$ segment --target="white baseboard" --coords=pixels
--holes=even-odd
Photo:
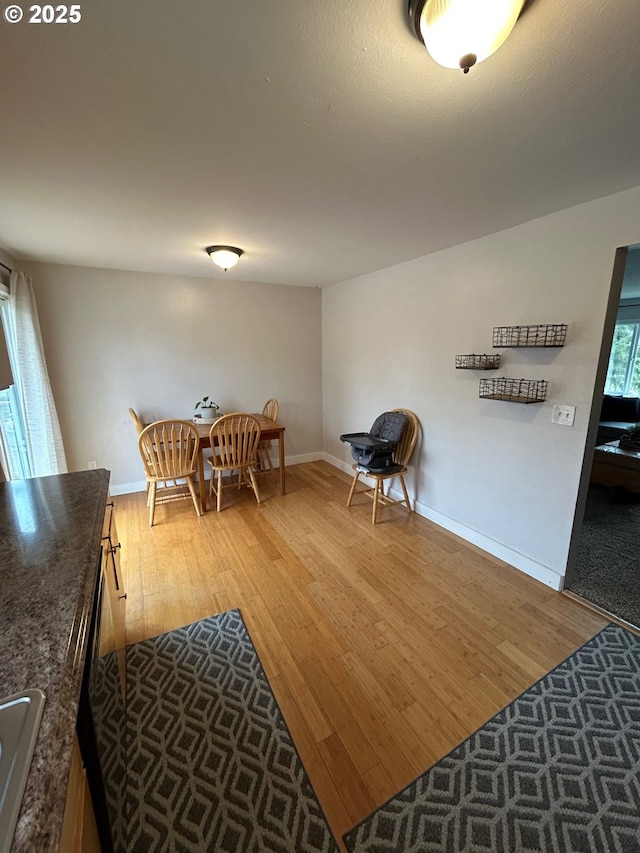
[[[309,462],[322,461],[325,455],[321,452],[312,452],[314,453],[301,454],[294,456],[285,456],[285,467],[292,466]],[[270,454],[274,467],[278,468],[278,455],[276,451]]]
[[[322,461],[325,455],[321,452],[315,452],[313,453],[302,454],[291,457],[285,457],[285,465],[288,466],[300,464],[309,462]],[[274,464],[277,464],[277,456],[274,460]]]
[[[416,513],[499,559],[555,590],[562,590],[563,577],[555,571],[493,539],[419,502],[414,500],[413,507]],[[288,466],[323,460],[347,474],[352,474],[352,463],[345,462],[325,452],[316,452],[287,457],[284,463]],[[146,487],[145,481],[110,486],[110,491],[113,496],[145,491]],[[393,496],[400,497],[399,493],[392,489]],[[277,465],[276,458],[273,463]]]
[[[146,489],[146,481],[140,481],[138,482],[115,485],[110,485],[109,489],[110,495],[114,496],[139,492],[144,492]]]
[[[563,577],[555,571],[493,539],[419,502],[414,500],[413,508],[416,513],[497,558],[512,566],[549,587],[558,591],[562,589]],[[348,474],[353,475],[353,470],[351,464],[343,461],[327,453],[322,453],[323,460]],[[399,498],[403,495],[399,492],[392,490],[392,495]]]
[[[325,452],[322,455],[322,459],[337,468],[348,474],[353,475],[353,471],[352,464],[341,460]]]
[[[143,480],[138,482],[115,485],[110,485],[110,493],[114,496],[146,491],[146,481]],[[285,457],[285,466],[287,467],[308,462],[321,461],[325,456],[320,452],[314,453],[302,454],[290,457]],[[276,469],[278,465],[277,455],[272,460]],[[205,471],[205,479],[209,480],[210,471]]]

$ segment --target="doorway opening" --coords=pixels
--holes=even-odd
[[[586,447],[567,573],[564,588],[614,617],[640,629],[640,440],[637,449],[626,437],[633,433],[632,427],[640,422],[640,244],[617,251],[588,437]]]

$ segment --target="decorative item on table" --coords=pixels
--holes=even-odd
[[[218,404],[211,400],[208,395],[194,405],[196,410],[200,409],[200,412],[196,412],[193,419],[196,424],[212,424],[219,418],[218,409]]]
[[[640,452],[640,422],[638,422],[629,427],[620,437],[618,444],[620,449],[629,450],[637,452]]]

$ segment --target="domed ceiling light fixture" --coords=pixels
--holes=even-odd
[[[235,247],[224,245],[214,245],[206,248],[205,250],[215,264],[226,271],[237,264],[241,255],[243,254],[243,250]]]
[[[461,68],[466,75],[472,66],[491,56],[504,42],[510,33],[523,9],[532,0],[409,0],[408,10],[413,30],[417,36],[425,45],[432,58],[446,68]]]

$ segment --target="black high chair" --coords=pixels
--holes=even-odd
[[[355,472],[347,503],[349,507],[355,494],[367,494],[373,499],[372,524],[377,523],[378,506],[388,506],[398,504],[404,504],[410,513],[412,510],[404,479],[405,474],[418,437],[419,423],[415,414],[408,409],[395,409],[378,416],[368,433],[348,433],[340,436],[340,440],[351,446]],[[393,499],[385,489],[385,481],[399,477],[404,498],[398,500]],[[374,487],[356,491],[356,487],[361,474],[374,480]]]

